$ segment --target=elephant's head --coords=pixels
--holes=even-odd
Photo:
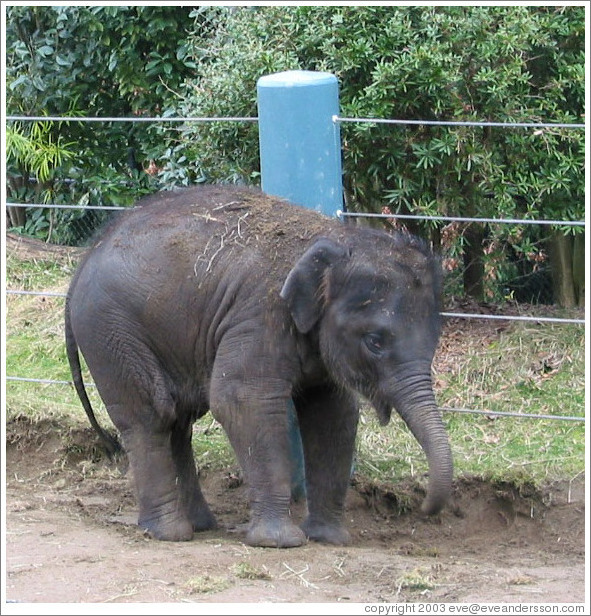
[[[286,300],[297,329],[303,334],[317,332],[322,358],[334,379],[343,386],[355,389],[370,401],[376,410],[381,424],[387,424],[393,407],[400,414],[425,452],[429,466],[429,488],[422,510],[429,514],[436,513],[443,507],[451,492],[453,465],[448,439],[436,404],[431,382],[431,366],[440,331],[440,268],[437,260],[423,242],[407,234],[393,235],[369,229],[351,229],[334,238],[321,238],[306,251],[291,271],[280,294]]]

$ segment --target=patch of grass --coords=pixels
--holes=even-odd
[[[197,464],[200,470],[210,469],[215,470],[229,469],[237,465],[236,457],[225,433],[221,425],[216,421],[211,418],[211,415],[207,415],[194,425],[193,434],[193,448]]]
[[[230,587],[231,585],[230,581],[224,577],[216,576],[205,575],[197,576],[186,581],[184,586],[190,594],[207,594],[220,592]]]
[[[6,410],[7,421],[18,417],[25,417],[34,422],[46,420],[53,420],[64,425],[64,431],[71,427],[86,427],[90,425],[79,400],[72,386],[62,385],[8,381],[5,388]],[[103,404],[95,388],[89,386],[87,390],[98,421],[106,428],[110,428],[111,424]]]
[[[584,407],[585,377],[584,346],[584,328],[578,325],[556,324],[532,324],[514,323],[484,348],[467,346],[465,356],[446,374],[438,375],[439,401],[442,406],[486,409],[493,411],[582,416]]]
[[[6,301],[6,329],[7,333],[6,346],[6,374],[14,376],[25,376],[29,378],[65,380],[69,379],[69,369],[65,355],[63,329],[63,314],[64,298],[52,296],[33,296],[8,294]],[[36,259],[32,260],[22,260],[13,255],[7,257],[7,288],[31,291],[49,291],[53,293],[65,293],[73,270],[73,264],[68,260],[68,266],[61,263]]]
[[[255,567],[247,562],[243,561],[235,564],[230,568],[232,572],[238,579],[255,580],[271,580],[272,578],[270,574],[266,571]]]
[[[535,584],[536,581],[535,578],[525,575],[520,574],[507,580],[507,584],[516,586],[527,585]]]
[[[61,309],[62,301],[60,307],[54,306],[47,315],[48,321],[45,320],[45,309],[40,310],[34,306],[29,309],[29,314],[39,313],[36,320],[21,318],[19,324],[17,316],[7,327],[6,352],[6,371],[8,375],[21,376],[25,375],[30,378],[41,379],[68,380],[70,376],[70,370],[65,353],[63,331],[61,323],[52,322],[55,316]],[[21,301],[31,304],[45,304],[32,301],[41,299],[37,298],[26,297]],[[9,315],[16,302],[13,298],[8,303],[7,311]]]
[[[512,480],[518,483],[531,480],[536,484],[559,478],[571,478],[582,472],[585,466],[585,422],[551,419],[527,419],[526,413],[558,417],[584,417],[585,378],[584,327],[574,325],[513,323],[506,331],[477,353],[467,353],[454,369],[445,385],[438,394],[441,406],[457,407],[524,414],[524,418],[464,415],[450,413],[445,415],[458,472],[475,474],[495,480]]]
[[[436,588],[429,570],[424,567],[420,567],[404,572],[396,581],[396,585],[399,590],[402,589],[421,591],[431,590]]]
[[[72,255],[64,254],[24,259],[17,254],[6,254],[6,287],[11,289],[34,290],[44,290],[65,291],[75,267],[75,259]]]

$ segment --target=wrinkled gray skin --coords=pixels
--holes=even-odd
[[[252,546],[302,546],[308,539],[343,545],[351,539],[342,521],[358,421],[359,393],[373,405],[382,424],[387,424],[393,407],[403,417],[427,455],[430,480],[423,510],[427,513],[439,512],[451,492],[452,461],[447,437],[437,409],[431,384],[431,365],[439,334],[439,274],[436,260],[417,238],[352,226],[248,189],[232,187],[202,187],[151,196],[117,220],[88,254],[72,281],[66,304],[66,342],[75,383],[89,417],[110,448],[115,444],[96,423],[81,380],[78,349],[82,352],[114,424],[120,431],[134,476],[139,504],[139,524],[158,540],[191,540],[194,531],[215,528],[215,519],[202,495],[191,448],[192,423],[209,410],[224,428],[241,465],[250,494],[251,521],[245,541]],[[295,402],[302,438],[306,473],[307,516],[300,529],[290,518],[290,467],[287,411],[290,398]]]

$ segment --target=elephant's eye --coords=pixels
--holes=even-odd
[[[383,352],[383,338],[380,334],[374,333],[369,333],[364,336],[363,340],[366,346],[371,353],[375,355],[381,355]]]

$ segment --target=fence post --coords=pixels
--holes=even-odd
[[[261,77],[257,83],[259,137],[262,189],[265,193],[285,198],[293,203],[310,208],[330,216],[334,216],[343,208],[340,128],[334,118],[339,114],[338,85],[336,77],[330,73],[306,71],[287,71]],[[290,445],[290,454],[292,461],[291,489],[293,498],[297,500],[305,495],[305,474],[302,444],[293,401],[290,401],[288,412]]]
[[[287,71],[261,77],[257,83],[260,155],[263,192],[286,198],[296,204],[311,208],[333,217],[342,207],[342,181],[340,128],[334,117],[339,114],[338,85],[336,77],[330,73],[307,71]]]

